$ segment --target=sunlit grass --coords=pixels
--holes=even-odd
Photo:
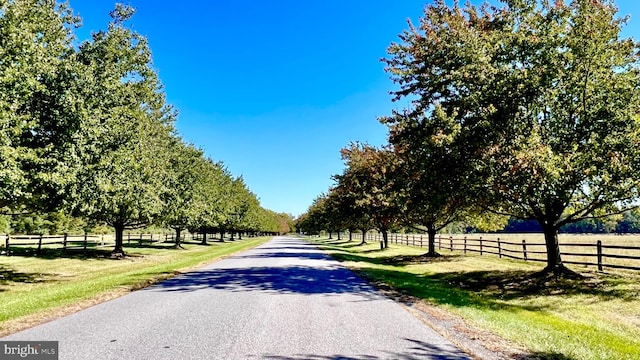
[[[382,281],[398,291],[412,295],[460,316],[471,324],[490,331],[523,347],[542,358],[587,359],[640,359],[640,276],[631,274],[622,275],[602,274],[584,271],[582,279],[543,278],[534,276],[545,264],[499,259],[493,256],[464,255],[458,251],[442,251],[443,257],[432,259],[423,257],[425,249],[392,244],[388,250],[380,251],[378,242],[356,247],[357,242],[333,241],[324,239],[319,243],[334,256],[373,281]]]
[[[93,304],[170,277],[179,272],[191,269],[236,252],[256,246],[269,240],[268,236],[227,243],[212,243],[208,246],[184,244],[185,250],[170,249],[170,244],[150,247],[124,247],[129,256],[121,260],[116,260],[98,256],[94,252],[91,256],[54,254],[49,256],[1,256],[0,261],[0,334],[5,334],[49,318],[51,314],[64,314],[78,307],[85,307]]]
[[[633,270],[623,270],[612,267],[616,265],[640,268],[640,234],[619,235],[613,234],[559,234],[560,248],[564,261],[568,262],[592,264],[586,266],[593,269],[597,267],[597,242],[601,241],[603,253],[603,264],[606,271],[616,272],[635,271]],[[450,249],[463,251],[465,238],[468,244],[468,252],[479,252],[479,240],[483,240],[485,256],[493,252],[493,256],[497,256],[497,240],[501,241],[502,252],[505,256],[509,255],[524,259],[524,253],[523,240],[526,244],[527,258],[531,261],[546,261],[544,234],[538,233],[517,234],[513,233],[499,233],[487,234],[476,233],[472,234],[440,234],[436,236],[436,249],[446,253]],[[426,234],[389,234],[390,242],[395,243],[414,246],[427,246],[428,240]],[[379,239],[381,235],[371,232],[368,236],[369,240]],[[573,267],[584,267],[585,265],[572,264]],[[609,246],[627,247],[625,248],[606,248]]]

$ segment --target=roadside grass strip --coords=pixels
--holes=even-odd
[[[191,243],[183,243],[184,249],[175,249],[169,244],[148,246],[125,246],[128,256],[122,260],[110,259],[107,251],[95,251],[87,253],[64,254],[60,252],[54,254],[50,253],[40,256],[12,256],[0,258],[0,336],[5,335],[116,297],[166,279],[188,270],[196,268],[229,255],[260,245],[271,239],[269,236],[224,243],[212,242],[205,246]]]
[[[375,283],[382,283],[395,291],[418,298],[460,317],[469,324],[480,329],[489,331],[526,350],[528,358],[555,359],[640,359],[640,275],[625,273],[600,273],[574,268],[582,276],[574,278],[541,277],[537,274],[545,265],[486,256],[464,255],[460,252],[442,252],[442,256],[435,258],[425,257],[426,249],[402,245],[390,245],[389,249],[380,251],[377,241],[362,246],[356,241],[319,239],[315,242],[333,256]]]

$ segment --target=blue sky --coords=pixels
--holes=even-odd
[[[415,20],[421,15],[426,0],[181,0],[132,0],[128,2],[138,10],[128,25],[148,39],[156,68],[165,87],[168,101],[181,112],[176,125],[184,140],[204,149],[206,155],[217,161],[223,161],[235,176],[242,175],[250,189],[259,197],[263,206],[272,210],[298,215],[306,211],[313,199],[332,184],[331,175],[341,173],[343,166],[339,150],[353,140],[379,145],[386,143],[387,129],[375,119],[402,105],[393,103],[388,92],[394,88],[379,59],[385,56],[387,47],[406,27],[407,16]],[[83,26],[78,32],[80,40],[89,38],[91,31],[106,29],[115,1],[101,0],[70,0],[70,5],[83,20]],[[636,0],[617,0],[621,13],[632,16],[623,34],[640,39],[640,2]]]

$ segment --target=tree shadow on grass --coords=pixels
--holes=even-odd
[[[467,271],[418,275],[401,271],[374,269],[365,269],[363,274],[372,280],[380,278],[391,280],[395,283],[404,283],[412,291],[423,293],[421,297],[438,302],[438,298],[448,304],[465,306],[472,305],[466,298],[475,298],[476,305],[505,307],[503,303],[498,303],[496,299],[503,300],[525,299],[543,295],[588,295],[595,296],[602,300],[619,299],[630,301],[637,299],[640,294],[640,289],[633,278],[613,275],[574,274],[563,276],[556,276],[535,271],[515,270]],[[460,261],[465,258],[461,255],[443,255],[431,257],[424,254],[416,255],[381,256],[373,258],[359,255],[365,252],[343,250],[331,255],[341,261],[363,262],[378,265],[404,266],[409,265]],[[434,289],[440,289],[434,293],[441,295],[432,298]],[[378,281],[377,286],[384,286]],[[530,310],[541,310],[537,308]]]
[[[131,243],[133,244],[123,244],[123,248],[128,249],[148,249],[169,250],[176,250],[175,243],[167,243],[145,244],[135,244]],[[183,245],[187,243],[183,242],[180,244]]]
[[[574,360],[574,358],[562,354],[549,352],[537,352],[533,353],[515,355],[514,359],[517,360]]]
[[[109,258],[112,249],[98,249],[89,247],[87,250],[81,249],[70,248],[66,250],[49,248],[42,248],[39,252],[36,248],[26,247],[10,247],[10,256],[31,257],[35,257],[41,259],[51,260],[60,258],[73,259],[80,259],[84,260],[89,259],[96,259]]]
[[[373,252],[380,252],[380,250],[376,250],[374,251],[352,252],[340,252],[332,254],[333,257],[342,261],[365,262],[380,265],[403,266],[415,264],[421,264],[459,261],[463,258],[459,255],[449,255],[434,257],[427,256],[423,254],[421,255],[409,255],[387,256],[376,257],[374,258],[358,255]]]
[[[43,277],[43,274],[35,273],[25,273],[1,266],[0,267],[0,285],[10,285],[16,283],[40,283],[46,281]],[[6,291],[6,289],[1,289],[0,287],[0,292]]]
[[[32,283],[41,282],[41,274],[31,273],[24,273],[0,266],[0,284],[5,285],[13,282]]]
[[[15,257],[25,257],[42,259],[46,260],[65,259],[94,260],[119,260],[119,258],[112,258],[112,247],[98,248],[89,246],[86,250],[80,247],[67,248],[66,250],[59,248],[43,248],[38,251],[37,248],[27,247],[10,247],[10,256]],[[147,245],[125,245],[122,247],[131,249],[136,248],[154,248]],[[142,255],[127,252],[125,258],[135,258],[144,257]],[[160,249],[170,249],[170,247],[157,247]]]
[[[639,292],[612,288],[608,282],[595,279],[552,279],[540,277],[538,273],[533,271],[479,271],[430,274],[413,274],[408,272],[385,269],[372,268],[361,270],[361,274],[382,289],[391,291],[397,300],[411,303],[415,297],[439,304],[443,304],[459,307],[475,307],[496,310],[513,310],[548,311],[552,305],[516,305],[505,302],[510,300],[525,299],[547,295],[571,296],[576,295],[592,295],[602,300],[611,299],[621,299],[630,301],[637,298]]]
[[[514,270],[512,271],[481,271],[448,273],[431,276],[435,278],[439,278],[449,284],[465,290],[470,290],[488,297],[496,297],[504,300],[521,299],[538,296],[557,295],[569,296],[578,295],[589,295],[596,296],[602,300],[611,299],[633,300],[638,296],[637,292],[612,286],[611,277],[599,277],[584,275],[577,277],[560,277],[548,276],[535,271],[528,271]]]

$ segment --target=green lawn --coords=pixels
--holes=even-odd
[[[268,241],[270,237],[261,237],[232,242],[220,243],[213,242],[206,246],[184,243],[185,249],[173,249],[170,244],[160,244],[147,247],[130,246],[125,248],[129,256],[121,260],[109,259],[108,251],[70,254],[63,254],[59,252],[45,252],[40,256],[0,256],[0,335],[4,335],[29,326],[123,294],[173,276],[179,272],[195,268],[220,258],[258,245]]]
[[[463,255],[457,252],[442,251],[444,256],[433,259],[422,256],[427,250],[408,246],[390,245],[389,249],[380,252],[378,242],[360,246],[358,241],[349,242],[323,239],[317,242],[335,257],[374,282],[383,282],[395,290],[417,297],[460,317],[470,324],[492,332],[516,344],[543,359],[640,359],[640,276],[590,273],[583,272],[581,279],[560,279],[536,277],[536,273],[542,269],[543,264],[506,260],[491,256]]]

